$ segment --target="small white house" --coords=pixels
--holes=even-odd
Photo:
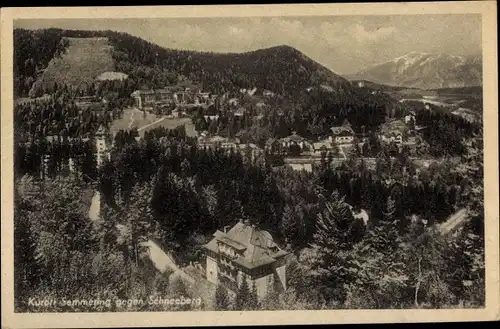
[[[331,127],[332,135],[329,139],[331,143],[332,142],[334,141],[338,144],[349,144],[353,142],[354,138],[354,132],[352,128],[348,122],[343,122],[345,123],[341,126]]]
[[[293,132],[290,136],[283,138],[279,140],[281,144],[282,147],[287,148],[293,145],[295,145],[299,146],[302,151],[307,145],[308,144],[305,138],[302,137],[295,132]]]

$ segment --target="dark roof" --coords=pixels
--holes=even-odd
[[[342,126],[338,126],[330,128],[332,132],[334,135],[347,134],[354,134],[354,132],[350,125],[344,125]]]
[[[217,242],[219,241],[228,244],[242,253],[234,259],[234,262],[246,268],[250,269],[275,262],[277,258],[285,256],[289,253],[283,250],[277,246],[269,232],[257,229],[255,226],[249,225],[239,221],[233,228],[226,233],[217,230],[212,240],[203,247],[216,253],[218,252]]]
[[[305,140],[304,138],[299,135],[298,135],[294,133],[295,134],[290,135],[288,138],[289,140],[294,141],[301,141]]]

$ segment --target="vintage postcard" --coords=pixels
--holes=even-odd
[[[499,319],[498,87],[496,3],[491,0],[436,3],[404,3],[131,7],[3,8],[1,32],[2,278],[2,328],[247,325],[466,321]]]

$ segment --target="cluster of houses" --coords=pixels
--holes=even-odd
[[[175,117],[185,117],[191,115],[190,109],[204,108],[207,109],[212,106],[218,110],[223,103],[235,109],[233,115],[241,117],[246,113],[246,109],[241,106],[241,97],[245,95],[257,97],[257,94],[264,98],[271,98],[275,96],[273,92],[264,89],[259,90],[255,87],[251,89],[240,89],[238,95],[227,93],[219,95],[208,92],[203,92],[201,86],[188,82],[184,81],[177,84],[160,89],[144,89],[135,91],[130,95],[134,100],[136,108],[150,112],[154,109],[162,109],[168,115]],[[261,100],[256,105],[256,109],[262,109],[266,104]]]
[[[166,87],[162,89],[137,90],[132,93],[131,96],[135,101],[136,107],[140,109],[152,109],[155,107],[162,107],[174,105],[200,105],[204,104],[207,105],[214,104],[217,99],[217,95],[207,92],[203,92],[200,86],[188,82]]]
[[[271,138],[267,140],[264,146],[264,150],[272,154],[278,154],[290,157],[302,157],[306,156],[315,157],[320,157],[324,155],[336,154],[340,147],[352,145],[357,140],[361,143],[366,142],[368,138],[365,134],[356,134],[346,119],[342,125],[332,127],[330,136],[322,140],[314,142],[307,139],[294,132],[290,135],[283,138]],[[218,136],[210,136],[206,131],[201,133],[198,138],[198,147],[219,148],[236,151],[251,148],[253,154],[263,151],[256,144],[241,144],[238,138],[229,138]],[[398,145],[402,145],[410,142],[403,139],[403,133],[398,130],[391,130],[378,136],[381,142],[389,144],[394,143]],[[411,113],[404,119],[407,124],[415,121],[415,115]]]

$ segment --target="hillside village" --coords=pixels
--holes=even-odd
[[[288,136],[281,138],[270,138],[262,145],[241,142],[240,138],[211,134],[206,130],[197,130],[198,147],[215,149],[220,148],[228,152],[240,152],[244,155],[249,152],[254,157],[265,152],[282,157],[284,163],[290,166],[295,170],[305,170],[311,172],[313,166],[330,157],[340,162],[352,156],[369,161],[374,158],[367,155],[369,151],[364,154],[370,141],[368,133],[355,133],[347,119],[341,125],[330,127],[331,133],[323,139],[313,140],[304,138],[294,131]],[[238,97],[229,98],[228,94],[220,96],[202,91],[200,87],[188,82],[182,84],[154,90],[136,90],[130,95],[134,102],[133,110],[154,115],[160,119],[175,120],[175,118],[190,118],[191,124],[202,117],[205,122],[210,121],[218,122],[219,116],[224,115],[238,119],[244,116],[259,120],[262,116],[262,112],[238,104]],[[378,142],[393,150],[391,155],[394,156],[400,153],[404,147],[415,152],[417,139],[422,140],[421,133],[426,127],[417,125],[415,111],[409,111],[400,119],[391,119],[376,135]],[[95,145],[94,150],[98,167],[102,164],[105,156],[109,159],[116,137],[110,130],[100,125],[94,135]],[[93,110],[102,112],[99,106],[107,101],[94,95],[78,97],[74,101],[78,108],[85,108],[98,107]],[[266,105],[265,98],[272,97],[267,90],[262,90],[258,104]],[[244,89],[240,90],[240,94],[254,96],[258,89],[254,88],[248,91]],[[59,137],[50,135],[45,137],[49,143]],[[434,159],[430,158],[427,162],[427,167]],[[49,157],[45,156],[45,163],[49,163]],[[225,114],[221,108],[226,105]],[[90,141],[89,136],[82,141]],[[70,168],[74,167],[71,159]],[[137,135],[136,140],[141,140]]]
[[[49,286],[53,295],[74,293],[74,279],[93,287],[108,298],[148,300],[152,296],[204,298],[199,310],[376,308],[399,307],[433,308],[468,303],[474,307],[484,302],[484,272],[482,238],[482,127],[448,111],[445,107],[416,100],[404,101],[364,83],[352,83],[332,73],[317,85],[297,73],[300,79],[280,81],[282,74],[264,78],[245,72],[245,63],[238,58],[239,71],[226,68],[227,55],[216,56],[221,72],[232,72],[240,83],[229,82],[201,64],[215,54],[192,53],[195,63],[191,72],[171,71],[186,54],[140,42],[140,50],[149,56],[140,63],[138,54],[129,49],[130,35],[111,34],[100,40],[90,32],[50,31],[62,42],[56,60],[42,58],[39,63],[18,68],[15,114],[16,221],[19,246],[25,243],[36,246],[19,256],[16,308],[31,311],[24,300],[28,291],[39,293]],[[88,52],[86,44],[107,55],[100,70],[86,74],[79,84],[62,79],[52,82],[56,67],[58,77],[71,70],[65,57]],[[247,53],[249,59],[266,52],[297,56],[297,50],[281,47]],[[166,310],[160,305],[130,305],[113,310]],[[325,67],[299,59],[315,70],[311,75],[324,76]],[[47,264],[61,264],[61,274],[50,272]],[[29,273],[35,273],[31,282],[20,280]],[[73,271],[80,266],[88,270],[83,275]],[[388,286],[400,302],[387,295]],[[471,256],[464,263],[460,255],[465,252]],[[18,38],[30,38],[24,30]],[[58,256],[61,250],[68,250],[67,255]],[[74,71],[66,76],[77,79]],[[184,305],[175,310],[192,309]],[[117,61],[112,69],[109,59]],[[438,255],[429,257],[429,249]]]

